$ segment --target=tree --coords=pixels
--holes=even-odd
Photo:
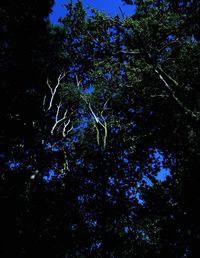
[[[192,256],[198,245],[198,228],[194,229],[195,216],[187,214],[194,214],[195,206],[191,205],[193,199],[197,200],[197,187],[194,191],[190,191],[191,185],[198,181],[198,175],[194,172],[194,167],[198,165],[198,125],[199,121],[198,86],[198,52],[199,48],[198,35],[196,31],[197,23],[191,24],[190,20],[196,21],[194,9],[194,3],[187,1],[183,3],[166,1],[144,1],[136,3],[137,7],[136,12],[133,16],[122,21],[117,18],[108,18],[101,14],[96,13],[93,21],[89,20],[90,24],[94,23],[99,30],[95,32],[80,20],[82,36],[74,30],[73,40],[78,43],[76,56],[79,61],[82,55],[87,62],[92,61],[85,54],[92,53],[94,64],[88,66],[91,70],[90,74],[93,90],[92,96],[85,97],[85,102],[88,106],[88,111],[92,113],[97,133],[97,143],[99,143],[99,134],[103,132],[103,123],[105,118],[107,124],[108,134],[107,138],[111,143],[112,149],[109,153],[112,161],[119,162],[114,156],[120,157],[118,148],[127,153],[129,166],[133,160],[132,168],[140,168],[139,178],[135,178],[138,185],[146,177],[151,180],[152,187],[142,182],[139,192],[147,204],[138,209],[146,215],[140,223],[141,228],[132,232],[137,232],[136,240],[141,232],[145,234],[141,240],[146,246],[144,254],[139,251],[140,257],[167,255],[166,250],[170,249],[173,256],[178,257],[185,255]],[[152,170],[152,162],[157,162],[153,154],[157,148],[165,157],[165,165],[170,167],[172,176],[166,183],[160,184],[155,177],[160,165],[156,165]],[[154,202],[154,197],[148,198],[148,194],[152,196],[160,195],[169,200],[168,205],[164,205],[158,200],[154,207],[164,212],[158,213],[153,208],[151,220],[147,210]],[[88,75],[87,71],[78,70],[83,83],[83,89],[88,83]],[[117,170],[103,158],[104,168],[109,167],[111,178]],[[101,112],[97,113],[105,103],[109,109],[106,118],[100,116]],[[119,146],[116,146],[116,140],[113,136],[110,129],[113,124],[119,138]],[[127,189],[136,189],[136,185],[132,185],[129,177]],[[132,203],[128,197],[128,212],[130,216]],[[171,221],[175,221],[177,227],[167,228]],[[178,231],[181,235],[181,240],[177,241]],[[72,19],[71,27],[76,23],[76,19]],[[103,33],[99,28],[98,23],[104,29]],[[125,194],[122,183],[121,194]],[[111,248],[103,254],[111,253]],[[72,16],[67,16],[68,23]],[[113,184],[114,188],[117,189],[117,183]],[[138,255],[136,250],[131,255]],[[107,182],[107,192],[110,187]],[[76,8],[81,7],[79,2]],[[153,233],[154,227],[158,229]],[[145,159],[141,158],[141,152]],[[126,175],[122,176],[125,181]],[[135,209],[139,206],[137,202]],[[79,11],[75,9],[75,14]],[[125,210],[120,207],[120,211]],[[156,218],[157,223],[153,223]]]
[[[42,55],[39,59],[44,65],[41,71],[36,105],[39,117],[28,118],[35,123],[34,146],[26,144],[18,159],[11,160],[10,152],[4,152],[2,157],[7,160],[1,183],[1,192],[5,194],[5,189],[9,190],[2,202],[3,211],[6,204],[17,202],[18,206],[9,215],[7,221],[12,221],[14,214],[17,222],[10,223],[8,234],[4,241],[5,246],[10,232],[14,232],[12,242],[16,241],[15,257],[38,257],[37,247],[43,256],[58,257],[194,257],[194,252],[198,253],[199,231],[197,205],[199,201],[198,188],[199,177],[195,168],[199,163],[199,92],[198,88],[199,66],[198,3],[193,1],[135,1],[136,13],[122,20],[117,16],[112,18],[93,9],[89,18],[80,2],[66,4],[67,15],[60,22],[60,27],[48,27],[44,44],[53,54],[51,60]],[[161,182],[157,176],[161,167],[168,168],[171,174]],[[25,142],[25,130],[20,137],[9,135],[9,141],[15,139],[18,144]],[[5,247],[1,251],[3,257],[8,257],[12,253]],[[20,121],[27,123],[26,119],[22,120],[23,111],[20,115]],[[34,82],[30,76],[27,82]],[[10,116],[10,112],[5,112],[6,117]],[[19,150],[20,144],[13,149]],[[18,182],[15,188],[13,181]],[[5,212],[4,220],[9,213]]]
[[[199,42],[196,30],[198,26],[196,22],[196,11],[193,9],[199,4],[188,1],[172,3],[169,1],[145,1],[141,4],[138,0],[136,14],[125,22],[125,30],[128,30],[126,41],[127,49],[124,54],[126,55],[129,61],[129,74],[130,82],[137,91],[143,95],[142,103],[146,110],[151,110],[150,122],[147,118],[149,124],[153,119],[155,127],[155,132],[154,144],[165,153],[174,157],[175,163],[171,170],[172,178],[165,186],[163,190],[173,194],[170,200],[173,201],[176,208],[171,214],[164,224],[170,225],[172,218],[177,226],[168,231],[164,225],[160,227],[164,229],[164,234],[159,238],[160,244],[159,251],[159,255],[163,257],[166,255],[166,250],[172,250],[174,257],[186,256],[187,257],[193,257],[194,253],[198,253],[198,236],[199,232],[196,216],[197,192],[198,187],[193,187],[199,180],[195,167],[198,167],[198,151],[199,106],[198,102],[199,96],[198,85],[198,60]],[[149,201],[148,212],[156,197],[156,194],[160,194],[160,186],[159,191],[155,191],[154,199],[147,196]],[[137,90],[134,78],[135,74],[140,80]],[[179,242],[176,237],[173,244],[170,240],[179,232]],[[166,208],[166,215],[170,208]],[[159,215],[161,221],[163,215]],[[166,233],[171,231],[170,236]],[[139,70],[142,64],[143,69]],[[147,90],[150,94],[146,94]],[[137,71],[135,65],[138,67]]]

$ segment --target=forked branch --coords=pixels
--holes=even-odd
[[[57,79],[57,83],[55,87],[54,88],[50,85],[49,78],[47,78],[47,85],[50,90],[51,95],[47,110],[48,112],[52,107],[53,101],[55,97],[57,90],[59,87],[63,78],[66,76],[66,73],[64,72],[60,74]],[[43,108],[45,105],[46,101],[46,97],[45,95],[43,103]]]

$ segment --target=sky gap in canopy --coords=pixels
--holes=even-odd
[[[121,18],[123,11],[124,15],[129,16],[134,13],[135,8],[133,7],[135,6],[125,4],[120,0],[82,0],[82,2],[85,8],[89,11],[90,8],[95,8],[100,11],[102,11],[111,16],[120,15]],[[65,9],[63,6],[63,4],[69,3],[69,0],[55,0],[55,4],[54,4],[52,12],[50,15],[50,21],[55,24],[59,22],[58,21],[59,18],[64,16],[65,14]],[[77,1],[73,0],[72,2],[74,3]]]

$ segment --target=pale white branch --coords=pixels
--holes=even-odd
[[[55,122],[52,128],[51,133],[53,136],[54,132],[54,131],[58,124],[65,120],[66,119],[68,110],[66,108],[66,110],[61,118],[59,120],[60,109],[62,105],[60,102],[58,106],[57,104],[57,110],[55,120]]]
[[[53,88],[50,84],[48,77],[47,80],[47,85],[50,90],[51,94],[51,96],[48,108],[47,109],[48,112],[52,107],[53,101],[58,88],[60,86],[61,80],[65,77],[66,73],[62,73],[58,76],[57,81],[57,83],[55,87],[54,86],[54,90]]]
[[[43,101],[43,110],[45,111],[46,98],[46,96],[45,94]]]
[[[199,112],[195,112],[191,110],[177,97],[175,92],[170,86],[163,76],[162,73],[166,76],[166,78],[177,86],[178,86],[178,83],[170,76],[163,71],[162,68],[157,68],[159,69],[155,69],[155,71],[158,75],[160,79],[163,83],[163,84],[170,93],[172,97],[176,102],[182,109],[185,113],[185,114],[189,115],[194,119],[197,121],[199,121]]]
[[[90,103],[89,102],[88,106],[96,122],[96,123],[100,123],[101,124],[100,120],[99,119],[93,110]]]
[[[78,87],[78,90],[82,84],[80,80],[78,78],[77,74],[75,75],[76,79],[76,83]]]
[[[102,110],[100,113],[100,117],[97,115],[92,107],[91,103],[89,101],[86,96],[82,95],[80,96],[87,105],[90,111],[92,116],[93,116],[95,122],[94,125],[96,129],[97,136],[97,142],[99,146],[100,144],[100,129],[98,125],[99,125],[103,128],[104,132],[102,137],[103,139],[103,147],[105,150],[107,137],[108,134],[107,125],[104,115],[103,117],[103,113],[107,108],[107,104],[109,100],[109,98],[104,104]],[[76,74],[76,82],[78,89],[81,84],[81,83]],[[74,128],[70,129],[71,130]]]
[[[107,128],[107,124],[105,119],[103,115],[103,113],[106,109],[107,104],[108,100],[104,103],[103,109],[100,114],[102,121],[102,123],[99,117],[97,117],[97,116],[93,110],[90,103],[88,105],[91,112],[96,122],[96,124],[99,124],[100,124],[104,131],[103,140],[103,146],[105,150],[107,138],[108,133]],[[97,125],[95,125],[95,126],[97,133],[97,141],[100,146],[100,133],[98,128]]]
[[[66,130],[67,127],[71,121],[70,119],[70,117],[66,123],[64,123],[64,124],[62,132],[63,137],[66,137],[66,132],[65,134]],[[68,132],[67,131],[67,133],[68,133]]]
[[[69,134],[74,128],[72,124],[71,127],[68,131],[67,129],[67,134]]]
[[[156,97],[161,98],[167,98],[170,96],[166,94],[156,94],[154,95],[150,95],[151,98],[158,98]]]

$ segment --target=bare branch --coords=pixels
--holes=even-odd
[[[121,50],[119,51],[118,51],[114,54],[121,54],[134,55],[141,54],[141,52],[139,51],[127,51]]]
[[[105,102],[102,110],[100,114],[103,119],[104,119],[103,116],[104,111],[110,108],[107,108],[107,105],[110,99],[109,97],[106,102]]]
[[[95,113],[92,108],[90,103],[89,102],[88,106],[96,122],[96,123],[100,123],[101,124],[100,120]]]
[[[72,124],[71,127],[67,132],[68,135],[74,128]]]
[[[165,79],[162,74],[163,73],[167,78],[168,79],[177,86],[178,86],[178,83],[170,76],[163,71],[161,67],[157,68],[159,69],[155,69],[155,71],[158,75],[160,79],[163,83],[163,84],[171,95],[172,97],[180,107],[181,107],[185,114],[189,115],[198,122],[199,122],[199,117],[200,113],[199,112],[195,112],[191,110],[187,107],[184,104],[176,95],[175,91],[172,89]]]
[[[71,121],[70,118],[69,118],[66,124],[65,122],[63,128],[62,132],[63,138],[66,137],[66,133],[65,132],[67,127]],[[68,134],[68,131],[67,132]]]
[[[166,94],[157,94],[155,95],[150,95],[151,98],[158,98],[156,97],[161,98],[168,98],[170,96]]]
[[[103,146],[104,150],[106,147],[107,135],[108,135],[107,124],[105,119],[103,115],[103,113],[106,109],[106,106],[109,99],[104,103],[103,109],[100,114],[102,121],[101,123],[101,121],[94,112],[92,108],[90,102],[89,104],[89,108],[94,118],[95,118],[96,124],[100,124],[103,129],[104,129],[103,142]],[[97,132],[97,141],[100,146],[100,132],[97,126],[98,125],[95,125]]]
[[[78,90],[82,84],[80,80],[78,78],[77,74],[75,74],[76,79],[76,83],[78,87]]]
[[[167,43],[161,48],[159,50],[155,50],[160,53],[168,47],[172,45],[179,44],[180,44],[180,42],[177,38],[176,40],[171,41]]]
[[[103,141],[103,146],[105,150],[106,147],[108,133],[106,120],[104,118],[104,128],[103,126],[104,130],[104,134]]]
[[[48,108],[47,109],[48,112],[52,107],[52,104],[56,93],[58,88],[60,85],[61,80],[65,77],[66,73],[62,73],[58,76],[57,81],[57,83],[54,89],[53,88],[50,84],[48,77],[47,80],[47,85],[50,90],[51,94],[51,96]]]
[[[107,138],[108,133],[106,120],[105,119],[103,115],[103,113],[107,108],[107,104],[109,100],[109,99],[104,103],[102,111],[100,113],[100,117],[97,115],[92,107],[91,103],[89,101],[86,97],[87,96],[82,95],[80,96],[87,105],[94,119],[95,123],[94,125],[96,130],[97,136],[96,135],[98,145],[100,145],[100,129],[98,125],[99,125],[103,128],[104,132],[103,137],[102,135],[103,141],[103,147],[105,150]],[[76,80],[77,86],[81,85],[81,81],[79,81],[77,76],[76,75]]]
[[[161,66],[159,66],[158,68],[158,72],[160,69],[160,72],[164,74],[175,86],[179,86],[178,82],[169,75],[163,70]]]
[[[51,135],[55,134],[54,133],[54,131],[58,124],[65,120],[67,115],[68,110],[66,108],[66,110],[63,115],[63,117],[59,119],[58,116],[59,118],[60,109],[62,105],[60,101],[59,105],[57,105],[57,110],[55,120],[55,122],[53,126],[51,131]]]
[[[43,111],[45,111],[46,98],[46,96],[45,94],[43,101]]]

